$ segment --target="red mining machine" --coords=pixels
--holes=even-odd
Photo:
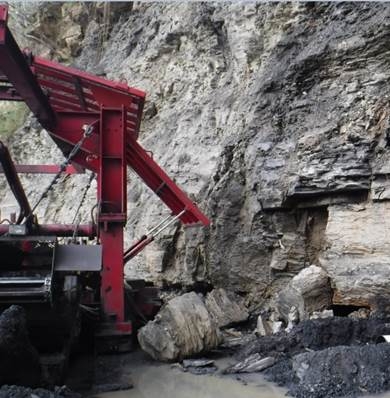
[[[0,161],[9,185],[20,207],[20,213],[8,224],[0,223],[0,304],[3,308],[15,303],[22,305],[26,310],[33,343],[44,352],[59,352],[76,333],[80,307],[98,318],[97,334],[101,339],[99,344],[109,349],[127,348],[132,331],[131,314],[127,309],[126,298],[128,285],[124,280],[124,265],[147,245],[160,230],[178,219],[184,224],[209,224],[209,220],[174,183],[137,141],[145,97],[145,93],[121,83],[114,82],[35,56],[19,48],[7,25],[8,7],[0,4],[0,101],[24,101],[64,155],[66,160],[59,166],[47,165],[14,165],[6,146],[0,144]],[[17,173],[50,173],[54,175],[52,183],[42,194],[41,199],[45,197],[62,173],[80,173],[87,169],[95,173],[97,181],[97,195],[96,216],[89,225],[59,224],[38,224],[34,213],[39,202],[31,208]],[[124,227],[126,223],[127,181],[127,165],[146,183],[172,211],[171,219],[166,219],[129,249],[124,250]],[[88,237],[81,243],[60,244],[59,237]]]

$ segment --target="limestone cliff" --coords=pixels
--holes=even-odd
[[[79,4],[52,6],[55,20],[66,19],[69,27],[56,42],[63,54],[59,57],[87,70],[112,79],[123,80],[148,93],[140,140],[168,172],[200,205],[213,221],[207,230],[174,226],[128,265],[127,272],[130,276],[145,277],[164,286],[186,287],[204,283],[229,288],[246,297],[248,303],[258,305],[271,297],[299,271],[314,263],[328,271],[334,291],[334,303],[375,307],[379,297],[390,298],[390,246],[387,241],[390,188],[388,180],[390,175],[389,151],[390,5],[383,3],[271,3],[267,4],[193,3],[122,3],[114,8],[84,8]],[[169,211],[132,175],[128,193],[129,217],[126,237],[128,243],[159,221]],[[19,160],[36,160],[36,156],[55,159],[60,157],[31,122],[9,140]],[[52,199],[57,201],[41,207],[41,218],[55,219],[72,218],[73,204],[87,179],[85,175],[76,181],[65,181]],[[42,180],[25,180],[32,201],[42,189]],[[90,205],[94,203],[92,188],[88,195]],[[84,218],[90,213],[86,205]],[[45,54],[55,55],[40,47]],[[28,129],[37,131],[32,136]]]

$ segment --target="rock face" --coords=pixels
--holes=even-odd
[[[41,382],[41,368],[38,354],[34,347],[30,343],[26,326],[26,321],[24,311],[21,307],[13,305],[0,315],[0,385],[12,384],[35,387]]]
[[[204,230],[172,226],[126,268],[129,277],[146,278],[162,285],[189,286],[203,282],[238,292],[254,307],[275,296],[296,273],[312,264],[321,265],[328,273],[335,292],[334,303],[373,307],[385,291],[389,278],[386,260],[390,253],[386,239],[388,204],[390,198],[389,110],[388,30],[390,23],[390,7],[384,3],[284,3],[232,4],[196,3],[137,3],[127,9],[86,11],[79,5],[68,6],[67,27],[60,27],[62,37],[53,45],[66,47],[64,59],[71,54],[80,54],[74,63],[82,68],[113,79],[124,80],[148,93],[141,135],[142,144],[153,152],[155,158],[200,205],[212,220],[211,228]],[[168,210],[133,176],[128,193],[129,216],[126,237],[131,241],[164,218]],[[61,188],[39,209],[41,221],[71,221],[74,202],[85,185],[85,178],[62,181]],[[28,127],[9,139],[18,162],[34,163],[50,147],[37,131],[31,148]],[[42,181],[38,177],[24,180],[32,202],[40,194]],[[92,188],[82,221],[88,221],[89,208],[96,202]],[[52,5],[53,21],[64,11],[61,5]],[[30,38],[29,47],[37,47],[47,54],[48,50]],[[46,161],[59,161],[60,155],[51,152]],[[9,198],[1,190],[1,204],[9,204]],[[49,24],[46,33],[50,37],[53,24]],[[77,49],[76,36],[83,40]],[[82,25],[81,32],[71,24]]]
[[[242,301],[236,296],[232,295],[231,294],[232,298],[229,297],[227,293],[224,289],[220,288],[221,289],[215,289],[206,295],[205,304],[212,318],[219,328],[225,327],[230,325],[236,323],[242,322],[248,320],[249,314]]]
[[[298,273],[278,295],[276,301],[276,306],[279,313],[287,323],[290,321],[291,310],[295,308],[298,312],[299,320],[309,319],[310,314],[316,311],[327,309],[332,301],[332,291],[330,287],[329,278],[326,272],[322,268],[312,265]]]
[[[326,231],[326,239],[329,243],[321,259],[321,263],[330,276],[335,293],[333,300],[335,304],[346,304],[367,307],[376,310],[390,300],[390,293],[388,288],[390,281],[390,270],[388,256],[390,249],[390,243],[387,238],[390,223],[388,215],[390,211],[390,202],[376,202],[357,205],[343,206],[335,206],[330,209],[328,223]]]
[[[138,340],[142,349],[155,359],[165,361],[169,361],[190,356],[194,354],[214,348],[220,343],[220,337],[218,327],[208,312],[204,303],[201,297],[195,293],[191,292],[175,298],[169,301],[165,307],[159,312],[154,321],[149,322],[142,328],[138,331]]]

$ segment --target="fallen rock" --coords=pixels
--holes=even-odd
[[[219,345],[223,348],[230,349],[238,349],[246,345],[255,340],[256,340],[256,336],[252,333],[244,334],[241,333],[238,337],[230,333],[225,329],[226,330],[222,330],[223,342]]]
[[[277,360],[273,357],[268,357],[262,358],[259,353],[255,353],[244,360],[226,369],[223,373],[247,373],[258,372],[263,370],[274,365]]]
[[[186,359],[184,360],[183,361],[183,366],[184,368],[193,367],[204,367],[214,365],[214,361],[209,359]]]
[[[195,293],[191,292],[172,299],[162,308],[154,320],[149,322],[142,328],[138,331],[138,340],[142,349],[155,359],[163,361],[171,361],[188,357],[194,354],[209,350],[216,347],[221,341],[221,336],[219,330],[215,321],[208,311],[201,297]]]
[[[299,272],[279,294],[276,300],[276,307],[281,316],[287,323],[289,320],[289,314],[292,307],[296,307],[301,321],[309,318],[310,313],[326,309],[331,304],[332,296],[332,292],[327,273],[320,267],[312,265]]]
[[[299,314],[298,309],[294,306],[293,305],[290,309],[288,316],[288,324],[286,330],[287,331],[291,331],[295,325],[299,322]]]
[[[322,311],[315,311],[310,315],[310,319],[320,319],[332,317],[334,316],[334,314],[333,310],[324,310]]]
[[[281,321],[277,321],[272,324],[272,333],[275,334],[276,334],[282,331],[283,329],[283,322]]]
[[[41,367],[38,353],[29,340],[26,324],[25,312],[21,306],[12,305],[0,315],[0,384],[15,384],[23,386],[38,386],[41,381]]]
[[[243,303],[242,299],[232,293],[228,294],[223,288],[213,290],[207,294],[205,303],[208,310],[218,327],[226,327],[235,323],[246,321],[249,317],[249,313]]]
[[[210,374],[214,373],[218,370],[216,366],[214,361],[209,359],[186,359],[188,360],[183,360],[182,367],[183,365],[183,370],[189,372],[193,374],[199,375]]]
[[[272,327],[269,321],[266,320],[264,315],[260,314],[257,319],[257,324],[255,332],[256,335],[261,336],[267,336],[272,334]]]
[[[370,310],[366,308],[361,308],[356,311],[354,311],[348,315],[348,317],[356,319],[367,319],[370,315]]]

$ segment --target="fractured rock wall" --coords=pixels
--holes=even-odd
[[[128,265],[127,275],[150,279],[162,285],[187,286],[205,282],[233,290],[246,297],[249,304],[258,305],[271,297],[302,269],[312,264],[321,265],[329,273],[337,304],[371,305],[376,296],[383,294],[389,271],[385,261],[390,253],[386,238],[386,214],[390,197],[389,128],[389,42],[390,6],[384,3],[276,3],[262,4],[180,3],[135,3],[109,12],[110,18],[104,17],[104,11],[86,12],[87,21],[71,17],[68,22],[82,24],[79,50],[70,39],[67,52],[78,55],[74,62],[79,67],[109,78],[125,81],[148,92],[140,140],[168,172],[200,205],[212,220],[211,228],[203,230],[173,226]],[[128,243],[141,235],[169,212],[132,174],[128,193],[129,215],[126,237]],[[57,211],[51,202],[42,211],[42,218],[58,219],[71,218],[68,207],[82,183],[64,181],[61,194],[53,194],[63,208]],[[20,133],[9,141],[21,161],[34,159],[38,151],[22,148]],[[38,187],[35,179],[26,181],[31,198]],[[91,192],[88,204],[95,203]]]

